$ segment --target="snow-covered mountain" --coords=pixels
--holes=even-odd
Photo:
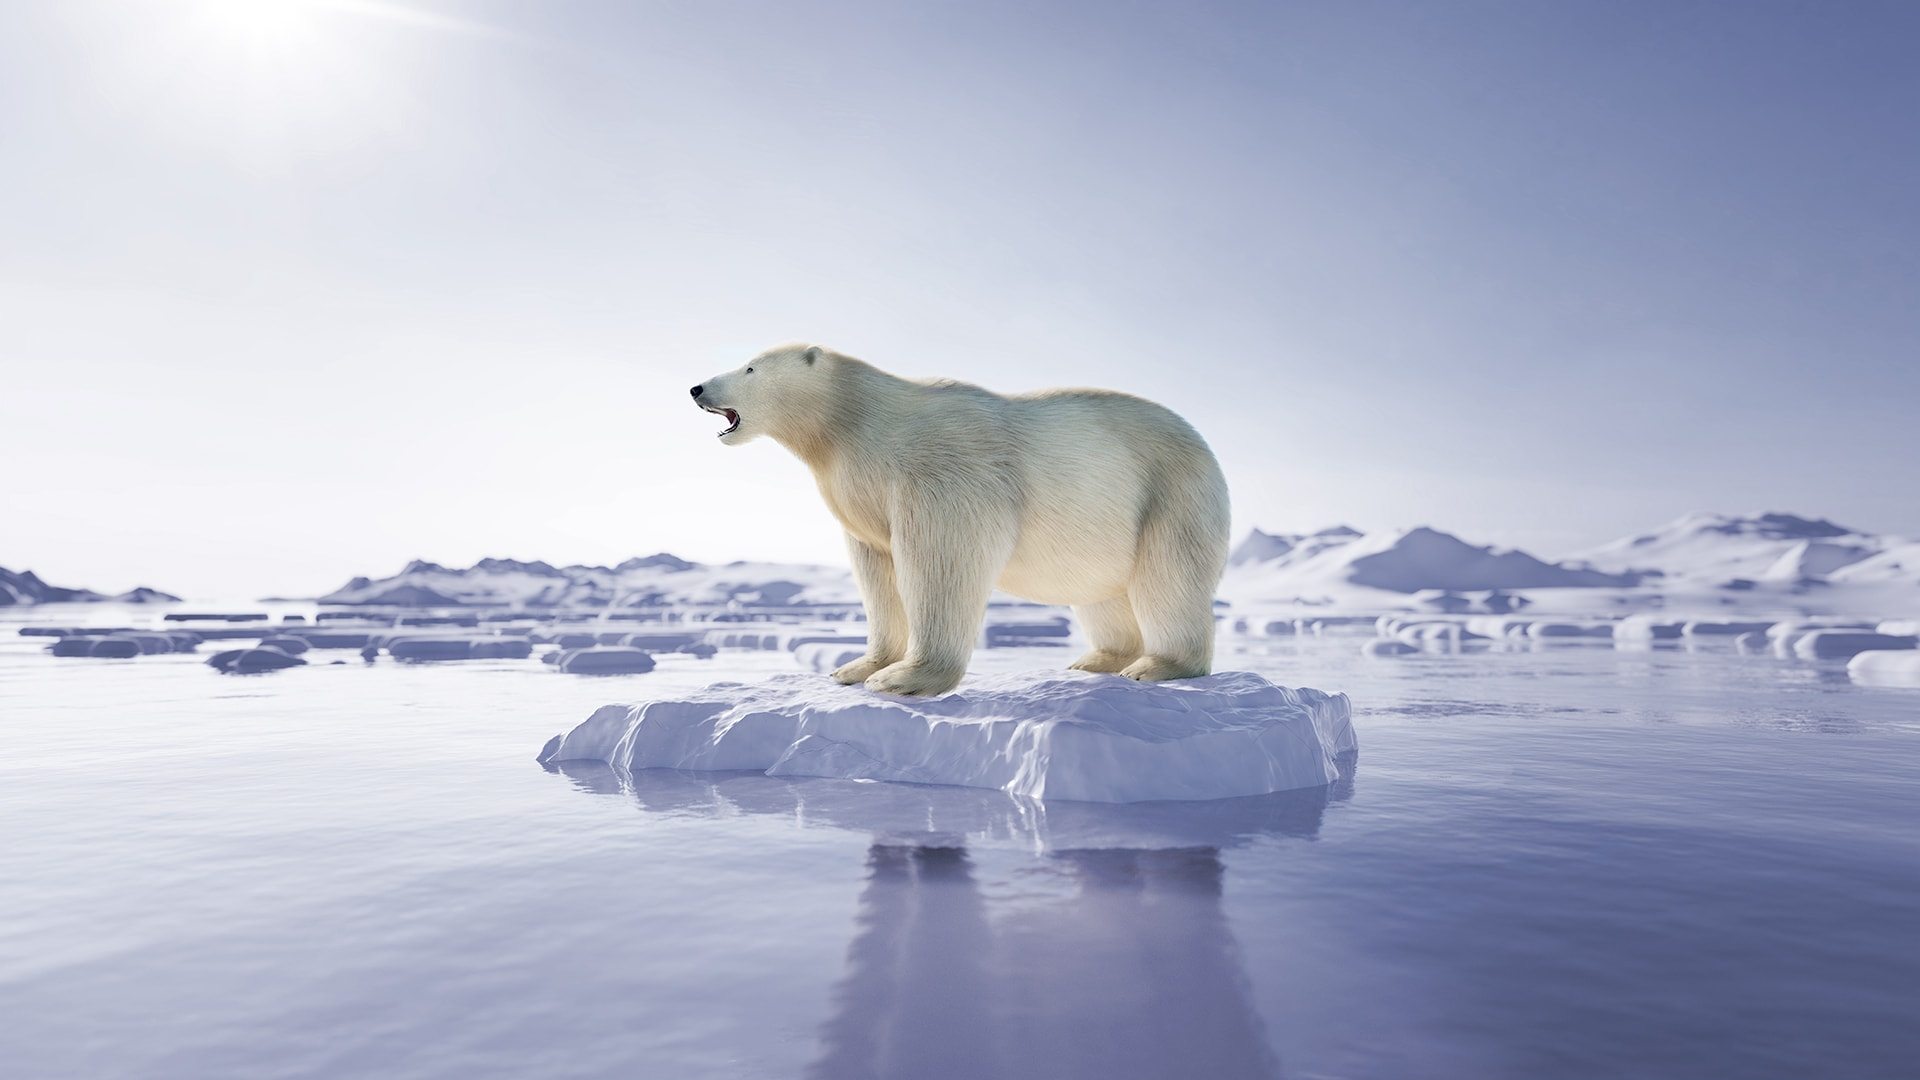
[[[1740,516],[1701,512],[1687,515],[1663,527],[1548,562],[1523,552],[1479,547],[1427,527],[1363,535],[1345,526],[1305,535],[1277,535],[1254,530],[1234,549],[1220,595],[1237,603],[1368,604],[1392,599],[1383,593],[1472,592],[1495,590],[1600,590],[1558,595],[1557,605],[1570,608],[1658,607],[1667,602],[1724,606],[1743,594],[1757,606],[1802,607],[1817,592],[1827,607],[1905,611],[1909,606],[1907,588],[1920,585],[1920,542],[1864,532],[1825,520],[1777,512]]]
[[[1376,608],[1459,602],[1420,594],[1530,591],[1527,600],[1559,610],[1607,611],[1724,605],[1827,613],[1849,611],[1907,615],[1920,610],[1920,541],[1865,532],[1826,520],[1773,511],[1743,516],[1703,512],[1551,562],[1522,551],[1479,546],[1428,526],[1366,534],[1345,525],[1295,535],[1252,530],[1234,547],[1218,596],[1236,605],[1301,605]],[[435,607],[603,608],[660,605],[808,605],[860,603],[859,591],[846,567],[766,562],[701,564],[662,553],[606,567],[489,558],[462,569],[416,560],[388,578],[358,577],[318,600],[324,604]],[[0,607],[63,602],[178,602],[175,596],[144,587],[119,595],[48,585],[32,572],[0,569]]]
[[[415,560],[398,574],[378,579],[358,577],[318,601],[327,604],[406,606],[621,607],[667,604],[725,604],[731,602],[768,605],[858,603],[859,595],[848,568],[784,563],[738,562],[722,565],[699,564],[662,553],[613,566],[553,566],[545,562],[486,558],[465,570]]]
[[[40,579],[31,571],[13,572],[0,566],[0,607],[49,603],[80,602],[115,602],[128,603],[177,602],[181,598],[143,586],[123,594],[109,595],[86,589],[67,588],[49,585]]]
[[[1270,563],[1283,558],[1298,560],[1331,548],[1341,546],[1363,535],[1360,531],[1341,525],[1310,534],[1268,534],[1255,527],[1230,553],[1229,566],[1238,566],[1254,563]]]
[[[1909,613],[1920,589],[1920,542],[1866,533],[1828,521],[1775,512],[1743,516],[1695,512],[1656,530],[1605,544],[1555,563],[1522,551],[1480,546],[1428,526],[1371,533],[1340,525],[1313,533],[1277,534],[1254,529],[1234,548],[1218,596],[1233,603],[1387,608],[1431,600],[1415,594],[1530,591],[1530,600],[1560,610],[1609,611],[1706,604]],[[389,578],[356,578],[319,602],[352,605],[587,608],[734,603],[766,605],[856,604],[861,600],[848,568],[760,561],[705,565],[663,553],[611,566],[555,566],[546,562],[488,558],[462,569],[417,560]],[[0,571],[0,606],[59,599],[173,599],[147,590],[112,598],[88,591],[50,588],[33,576]]]
[[[1531,588],[1632,587],[1642,579],[1635,573],[1610,574],[1593,569],[1548,563],[1525,552],[1472,545],[1452,535],[1427,527],[1366,534],[1343,526],[1304,536],[1272,535],[1255,530],[1234,551],[1221,593],[1245,601],[1310,600],[1358,588],[1405,594],[1431,590],[1463,592]]]
[[[1662,577],[1677,586],[1748,587],[1764,583],[1799,584],[1853,580],[1872,583],[1920,582],[1920,552],[1904,540],[1865,533],[1828,521],[1775,512],[1740,517],[1705,512],[1689,514],[1651,532],[1622,539],[1569,557],[1566,563],[1615,572],[1635,571]],[[1909,551],[1903,558],[1892,554],[1903,547]]]

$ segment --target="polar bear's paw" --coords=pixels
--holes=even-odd
[[[893,664],[896,660],[865,655],[834,670],[830,677],[842,684],[854,684],[864,682],[876,672]]]
[[[911,696],[926,696],[944,693],[954,688],[965,674],[964,668],[945,668],[922,663],[903,661],[891,665],[868,677],[865,682],[868,689],[882,693]]]
[[[1190,661],[1180,661],[1165,657],[1146,655],[1134,661],[1119,671],[1122,676],[1139,681],[1162,681],[1200,677],[1211,673],[1206,664],[1196,664]]]
[[[1137,658],[1138,654],[1125,654],[1099,649],[1093,649],[1069,665],[1069,669],[1098,673],[1118,673],[1123,671]]]

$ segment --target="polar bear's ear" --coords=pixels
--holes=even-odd
[[[806,363],[811,366],[819,359],[823,351],[818,345],[807,347],[802,357]]]

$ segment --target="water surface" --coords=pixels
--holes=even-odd
[[[670,659],[648,676],[581,680],[510,660],[435,666],[321,664],[256,678],[220,677],[192,657],[58,661],[9,636],[0,653],[0,1055],[11,1077],[1231,1077],[1898,1077],[1919,1061],[1920,936],[1913,931],[1920,876],[1920,691],[1853,686],[1841,669],[1712,651],[1618,651],[1603,645],[1365,660],[1347,637],[1227,649],[1221,664],[1353,696],[1362,754],[1332,787],[1222,803],[1100,807],[904,785],[538,767],[543,741],[608,701],[794,669],[783,654]],[[977,670],[1062,663],[1060,650],[992,650]]]

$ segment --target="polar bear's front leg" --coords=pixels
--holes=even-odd
[[[1139,659],[1143,652],[1141,631],[1128,598],[1123,595],[1100,603],[1074,606],[1073,610],[1092,646],[1091,650],[1069,666],[1069,669],[1100,673],[1118,673]]]
[[[930,522],[918,530],[910,524],[898,531],[893,544],[897,579],[907,615],[908,643],[905,658],[867,678],[867,687],[878,692],[907,695],[937,695],[953,689],[964,676],[995,582],[1011,553],[1012,531],[1002,538],[986,515],[955,512],[945,519],[945,527]]]
[[[878,671],[896,663],[906,652],[908,623],[896,582],[892,557],[849,535],[847,539],[851,563],[866,608],[868,645],[865,655],[835,670],[830,677],[843,684],[861,683]]]

